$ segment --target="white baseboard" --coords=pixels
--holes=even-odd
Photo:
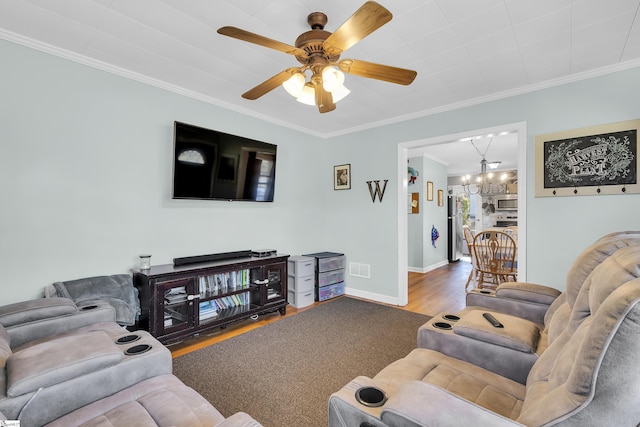
[[[423,274],[431,271],[444,266],[448,265],[448,260],[444,260],[442,261],[423,268],[409,267],[406,269],[410,272],[414,272]]]
[[[382,303],[394,305],[398,305],[399,299],[396,297],[388,297],[390,296],[360,290],[347,287],[345,289],[345,295],[352,296],[369,300]]]

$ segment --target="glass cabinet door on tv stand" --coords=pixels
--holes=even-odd
[[[260,295],[262,306],[279,306],[282,314],[285,314],[287,297],[286,280],[286,261],[275,263],[255,268],[251,270],[252,283],[257,283],[260,287]]]
[[[155,297],[156,303],[162,316],[157,316],[152,327],[156,335],[163,335],[177,332],[193,327],[195,320],[194,299],[195,284],[193,278],[186,278],[156,283],[156,288]]]

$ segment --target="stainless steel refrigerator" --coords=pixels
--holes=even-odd
[[[456,195],[448,195],[448,259],[450,263],[459,261],[462,255],[463,242],[462,219],[462,211]]]

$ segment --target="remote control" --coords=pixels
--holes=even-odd
[[[489,313],[483,313],[483,317],[496,328],[503,328],[503,324],[500,323],[494,316]]]

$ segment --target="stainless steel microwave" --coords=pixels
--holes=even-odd
[[[507,210],[512,211],[518,210],[518,194],[506,194],[504,195],[499,195],[495,196],[495,209],[503,211]]]

